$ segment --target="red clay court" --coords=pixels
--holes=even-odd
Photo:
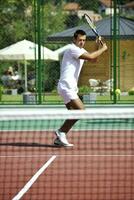
[[[134,119],[125,118],[121,119],[117,119],[107,120],[107,124],[105,120],[93,119],[95,121],[83,119],[72,129],[68,136],[69,142],[74,143],[74,147],[68,148],[59,148],[53,145],[54,137],[55,139],[53,128],[56,127],[55,122],[50,120],[47,126],[47,130],[43,127],[44,130],[24,130],[34,126],[28,120],[27,127],[23,127],[23,130],[17,130],[19,121],[13,124],[12,120],[9,122],[10,130],[7,130],[7,124],[4,120],[0,125],[4,124],[0,134],[0,198],[2,200],[17,200],[21,199],[26,200],[102,200],[134,200],[134,131],[133,126]],[[40,123],[40,127],[45,123],[41,119]],[[12,130],[16,126],[16,130]],[[86,131],[84,128],[86,125]]]

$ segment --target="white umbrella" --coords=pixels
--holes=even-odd
[[[25,91],[27,91],[27,60],[33,60],[38,59],[38,45],[30,41],[26,40],[22,40],[5,48],[0,50],[0,60],[22,60],[24,61],[25,71]],[[41,59],[46,60],[58,60],[57,57],[57,55],[51,50],[45,47],[41,46]]]

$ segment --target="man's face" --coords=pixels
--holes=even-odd
[[[79,48],[83,48],[85,44],[86,40],[86,35],[80,35],[80,33],[76,39],[74,39],[74,41],[75,45],[79,47]]]

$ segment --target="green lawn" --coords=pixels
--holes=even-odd
[[[2,101],[1,99],[0,104],[23,104],[23,96],[21,95],[2,95]],[[62,98],[58,95],[54,95],[48,94],[43,96],[42,95],[42,100],[43,104],[61,104],[63,103]],[[134,95],[130,96],[126,95],[128,96],[122,96],[119,98],[118,99],[117,103],[134,103]],[[97,103],[111,103],[112,105],[112,101],[110,97],[111,96],[106,95],[107,96],[97,96],[96,104]]]
[[[6,105],[11,104],[23,104],[23,95],[2,95],[2,100],[1,98],[0,104],[8,104]],[[42,96],[42,101],[44,105],[45,102],[45,104],[49,103],[47,104],[63,103],[63,102],[60,96],[58,95],[52,95],[48,94],[50,95]]]
[[[134,103],[134,95],[130,96],[128,95],[126,96],[121,96],[117,98],[117,102],[119,103],[123,103],[121,102],[126,103]],[[109,96],[97,96],[97,103],[104,101],[102,102],[107,102],[108,101],[112,103],[111,97]]]

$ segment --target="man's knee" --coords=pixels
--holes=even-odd
[[[66,103],[66,107],[69,109],[79,109],[81,110],[85,109],[83,104],[81,100],[79,99],[74,99],[76,100],[71,100],[67,105]]]

